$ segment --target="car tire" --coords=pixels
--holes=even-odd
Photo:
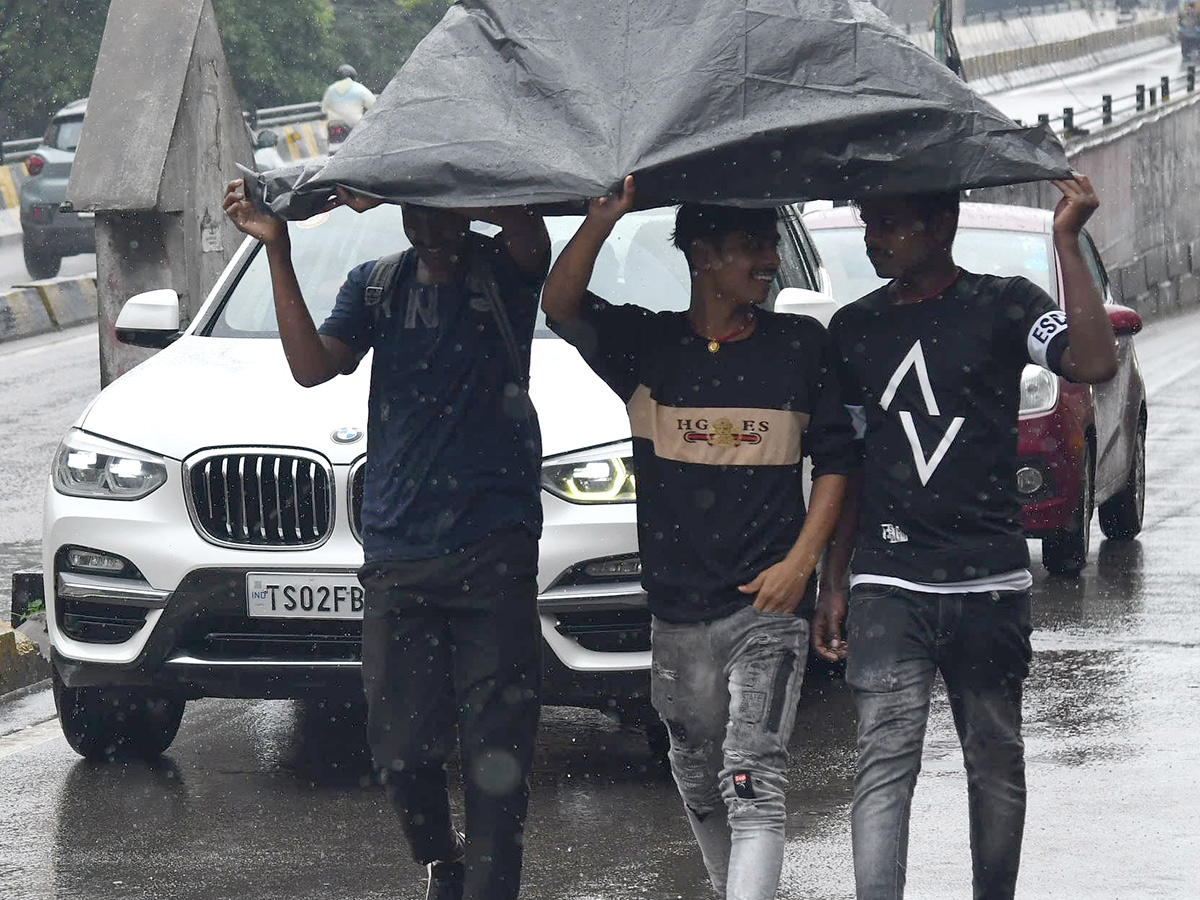
[[[1114,540],[1131,540],[1142,530],[1144,511],[1145,481],[1145,447],[1146,431],[1144,423],[1139,425],[1135,441],[1133,459],[1126,485],[1116,494],[1099,506],[1099,520],[1102,531],[1106,538]]]
[[[122,688],[92,687],[69,688],[55,675],[53,682],[54,701],[64,735],[74,751],[89,760],[106,760],[122,758],[152,758],[160,755],[170,746],[178,732],[185,707],[185,700],[166,694]]]
[[[1080,497],[1073,520],[1069,525],[1046,536],[1042,542],[1042,554],[1043,564],[1048,571],[1056,575],[1071,577],[1077,576],[1085,566],[1090,548],[1090,528],[1094,505],[1094,465],[1090,443],[1085,442],[1085,450],[1081,468]]]
[[[33,246],[27,242],[23,242],[23,253],[25,266],[29,275],[33,279],[38,280],[51,278],[57,275],[61,268],[62,256],[51,251]]]

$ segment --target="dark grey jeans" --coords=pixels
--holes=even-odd
[[[713,887],[723,900],[771,900],[775,897],[782,865],[785,834],[788,743],[794,726],[807,653],[808,622],[797,616],[759,612],[748,604],[739,611],[709,623],[671,623],[655,618],[652,623],[652,702],[670,733],[669,762]]]
[[[1010,900],[1014,896],[1024,824],[1026,795],[1021,711],[1022,687],[1031,660],[1029,591],[946,594],[923,593],[879,584],[863,584],[852,589],[847,620],[848,660],[846,676],[858,710],[858,763],[852,812],[852,833],[858,900],[900,900],[904,891],[911,801],[920,763],[935,671],[942,674],[963,751],[967,776],[975,900]]]
[[[530,767],[540,707],[541,640],[536,604],[537,541],[526,529],[511,527],[462,550],[433,559],[365,567],[360,575],[366,594],[362,641],[364,683],[368,704],[368,735],[375,764],[381,771],[417,862],[452,860],[460,852],[451,819],[445,764],[453,749],[456,725],[461,748],[467,833],[465,900],[505,900],[518,897]]]

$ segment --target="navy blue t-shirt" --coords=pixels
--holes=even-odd
[[[365,287],[377,260],[353,268],[340,290],[333,311],[318,330],[361,353],[374,349],[369,399],[367,460],[362,517],[364,553],[366,563],[428,558],[459,549],[505,526],[524,526],[538,538],[541,530],[539,471],[541,459],[540,434],[533,409],[525,400],[514,364],[487,301],[460,284],[419,284],[414,275],[397,283],[388,314],[374,311],[364,303]],[[541,279],[523,274],[499,241],[472,234],[473,248],[490,266],[518,343],[526,377]]]

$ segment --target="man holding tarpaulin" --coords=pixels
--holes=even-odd
[[[675,0],[667,4],[598,0],[538,4],[522,0],[459,0],[422,42],[339,152],[299,178],[266,178],[271,209],[298,219],[310,214],[339,183],[393,199],[450,207],[571,202],[606,195],[634,172],[643,205],[714,204],[752,209],[823,197],[881,196],[1064,178],[1069,171],[1062,147],[1047,129],[1020,127],[991,106],[945,67],[911,43],[877,8],[855,0],[776,0],[746,5],[713,0]],[[741,282],[720,315],[668,320],[694,348],[704,335],[695,366],[725,366],[727,357],[770,336],[770,328],[802,328],[772,316],[748,317],[745,310],[764,296],[772,265],[760,223],[749,230],[721,224],[706,240],[712,247],[737,233]],[[752,458],[766,448],[761,433],[730,417],[703,417],[709,428],[684,429],[687,453],[714,447]],[[728,611],[747,612],[767,588],[756,578],[786,557],[802,532],[798,514],[787,546],[721,566],[722,579],[745,567],[745,578],[732,585]],[[805,401],[817,399],[810,365],[821,360],[811,333],[772,359],[796,360],[786,377]],[[692,507],[647,509],[681,523],[698,502],[724,509],[731,499],[699,483],[695,491],[671,494]],[[583,240],[593,246],[615,211],[596,202]],[[814,504],[802,542],[816,547],[826,504]],[[776,395],[769,409],[791,413],[792,433],[801,432],[799,408]],[[652,464],[638,473],[638,493],[657,491]],[[744,547],[745,532],[718,521],[733,549]],[[793,597],[811,569],[807,560],[789,578]],[[759,798],[751,777],[733,782],[754,797],[734,796],[741,803]],[[576,273],[567,297],[577,304],[587,281]],[[652,558],[657,532],[643,530],[642,552]],[[692,255],[700,241],[685,228],[677,234]],[[746,517],[749,501],[736,520],[761,531],[765,521]],[[700,269],[693,286],[725,275]],[[777,465],[783,471],[795,456],[796,443]],[[688,374],[686,367],[654,374],[678,378]],[[731,405],[760,402],[761,398],[734,397]],[[840,477],[831,466],[822,481]]]
[[[860,200],[867,253],[886,285],[837,312],[830,325],[843,390],[864,450],[862,473],[856,473],[821,575],[821,598],[813,623],[813,649],[827,660],[847,659],[846,678],[858,707],[858,761],[851,817],[858,900],[899,900],[904,894],[909,819],[935,673],[942,673],[963,751],[968,781],[975,900],[1011,900],[1015,891],[1025,814],[1024,750],[1021,734],[1022,685],[1031,660],[1030,590],[1033,583],[1015,483],[1020,375],[1031,361],[1079,383],[1103,383],[1118,370],[1114,334],[1079,245],[1081,230],[1099,204],[1085,176],[1054,181],[1063,195],[1053,215],[1053,239],[1061,269],[1065,314],[1044,291],[1026,279],[974,274],[956,267],[951,251],[958,220],[958,192]],[[853,554],[848,610],[844,582],[851,549]]]
[[[688,311],[655,313],[636,305],[614,306],[586,290],[597,257],[616,222],[634,203],[633,177],[628,177],[620,195],[592,200],[587,217],[554,264],[543,291],[543,307],[552,328],[576,346],[592,368],[627,403],[636,465],[639,544],[652,623],[652,702],[670,731],[670,765],[712,883],[722,899],[771,900],[776,893],[783,858],[788,744],[793,729],[807,654],[807,613],[816,594],[810,578],[836,520],[846,472],[853,466],[851,426],[827,371],[824,328],[812,318],[777,314],[761,309],[779,264],[776,209],[684,204],[678,208],[673,242],[686,255],[692,275]],[[805,453],[813,459],[811,510],[805,515],[800,466]]]
[[[317,329],[304,302],[292,263],[287,224],[251,202],[240,179],[228,186],[224,209],[240,230],[262,241],[269,260],[278,328],[289,365],[297,382],[310,387],[354,370],[367,350],[373,350],[368,420],[369,440],[362,512],[365,603],[362,650],[369,741],[415,858],[429,868],[428,900],[504,900],[518,897],[530,765],[539,713],[541,638],[536,609],[537,543],[541,528],[539,431],[527,394],[528,365],[538,294],[549,260],[549,239],[542,219],[521,207],[449,210],[402,204],[404,230],[413,247],[398,257],[363,263],[350,271],[328,319]],[[466,838],[452,826],[445,765],[453,748],[456,725],[463,757]],[[380,202],[339,187],[326,209],[343,202],[361,212]],[[473,217],[502,228],[493,240],[468,230]]]

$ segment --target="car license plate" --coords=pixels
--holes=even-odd
[[[361,619],[363,615],[364,591],[356,576],[347,574],[248,573],[247,578],[247,612],[250,617],[316,619]]]

